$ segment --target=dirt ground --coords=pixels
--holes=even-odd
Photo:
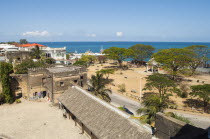
[[[146,71],[146,67],[142,67],[140,68],[129,68],[128,70],[124,70],[118,69],[114,74],[109,76],[110,79],[114,79],[113,80],[112,84],[108,85],[108,89],[109,88],[114,92],[118,93],[129,98],[139,102],[140,93],[142,97],[144,94],[145,93],[149,92],[148,90],[146,91],[139,91],[145,86],[146,82],[145,76],[146,77],[152,74],[151,72],[144,72]],[[191,85],[203,84],[205,83],[210,84],[210,75],[202,75],[204,76],[199,75],[201,76],[189,77],[185,77],[185,79],[188,79],[192,81],[183,81],[184,84],[189,87]],[[109,60],[107,63],[101,64],[96,64],[88,68],[88,78],[90,78],[95,72],[100,70],[104,68],[112,68],[117,66],[109,63],[111,62]],[[184,107],[184,103],[182,102],[186,101],[186,99],[178,97],[176,94],[173,94],[173,96],[169,98],[174,101],[180,108]],[[124,84],[125,84],[126,90],[126,92],[122,94],[123,93],[119,93],[119,87],[117,86]],[[164,73],[163,69],[158,72],[163,73]],[[154,92],[155,92],[155,90],[151,90]],[[199,82],[196,81],[199,80]]]
[[[71,120],[63,118],[62,113],[63,112],[57,108],[59,107],[51,106],[50,103],[45,100],[42,100],[45,102],[34,102],[21,99],[22,103],[17,104],[15,103],[11,105],[8,104],[0,105],[0,138],[4,136],[8,137],[12,139],[85,139],[89,138],[85,135],[79,133],[81,133],[81,129],[78,128],[80,127],[75,127],[74,122]]]

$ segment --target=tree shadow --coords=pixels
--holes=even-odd
[[[19,82],[16,78],[12,77],[11,80],[11,90],[14,95],[15,99],[18,99],[22,97],[22,93],[20,93],[16,94],[17,89],[18,90],[22,90],[21,89]]]
[[[18,93],[16,96],[16,99],[18,99],[22,98],[22,93]]]
[[[182,103],[186,104],[188,107],[193,107],[198,109],[203,108],[203,102],[201,100],[195,99],[188,99]]]
[[[198,99],[188,99],[182,103],[186,104],[184,105],[188,105],[187,106],[192,108],[192,107],[203,111],[204,108],[203,101],[202,101]],[[210,104],[208,104],[207,109],[208,111],[205,112],[210,113]]]
[[[104,78],[105,82],[108,84],[112,83],[114,80],[115,79],[108,79]]]

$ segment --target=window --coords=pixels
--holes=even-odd
[[[64,82],[60,82],[60,86],[64,86]]]

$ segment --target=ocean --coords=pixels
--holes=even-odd
[[[103,49],[106,49],[113,46],[118,47],[124,48],[128,48],[133,45],[138,44],[152,45],[152,46],[156,48],[156,50],[162,49],[175,48],[181,48],[193,45],[205,45],[210,47],[210,41],[209,43],[203,42],[35,42],[37,43],[54,48],[58,47],[57,48],[66,46],[67,48],[67,52],[73,52],[77,51],[79,53],[83,53],[87,51],[88,50],[90,50],[95,53],[96,52],[100,52],[100,50],[103,46]]]

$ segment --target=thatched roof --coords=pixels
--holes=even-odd
[[[99,138],[108,139],[112,139],[110,138],[117,139],[148,139],[152,137],[150,133],[143,127],[142,126],[135,123],[130,119],[130,115],[127,114],[107,103],[94,96],[91,94],[76,86],[74,86],[68,90],[57,99],[80,120],[88,129],[92,131],[93,134]]]

